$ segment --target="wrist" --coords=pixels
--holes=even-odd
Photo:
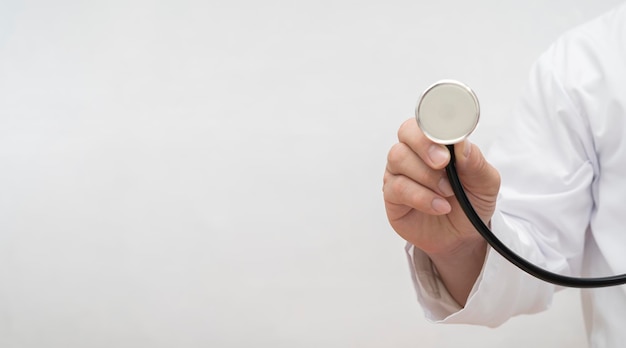
[[[487,252],[487,244],[482,238],[463,241],[454,248],[446,252],[440,252],[428,254],[432,262],[433,266],[447,290],[460,306],[464,307],[475,284],[482,270]]]
[[[461,266],[463,268],[470,264],[480,264],[481,268],[486,256],[488,244],[486,242],[479,234],[477,237],[468,238],[462,241],[458,241],[455,245],[433,252],[425,252],[437,267],[457,267]]]

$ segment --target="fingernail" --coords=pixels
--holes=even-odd
[[[471,152],[471,148],[472,148],[470,141],[466,138],[463,143],[463,156],[466,158],[468,158]]]
[[[441,197],[436,197],[432,202],[431,204],[433,209],[437,212],[441,214],[445,214],[449,212],[450,212],[451,208],[450,204],[444,199],[440,198]]]
[[[453,195],[454,193],[450,184],[448,180],[444,177],[442,177],[438,183],[438,187],[440,191],[445,197],[449,197]]]
[[[434,165],[439,166],[445,164],[448,160],[450,155],[448,150],[445,148],[439,145],[434,144],[429,147],[428,153],[429,157]]]

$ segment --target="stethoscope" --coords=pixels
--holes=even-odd
[[[462,83],[452,80],[442,80],[429,87],[422,95],[417,105],[415,113],[418,125],[426,137],[436,143],[446,145],[450,152],[451,158],[446,170],[453,191],[463,210],[472,224],[492,248],[507,260],[525,272],[537,278],[561,286],[583,288],[605,287],[626,284],[626,274],[607,277],[591,278],[580,278],[561,275],[546,270],[522,258],[500,241],[481,219],[475,211],[466,195],[455,168],[454,144],[461,142],[470,135],[477,126],[480,114],[480,109],[477,97],[471,89]]]

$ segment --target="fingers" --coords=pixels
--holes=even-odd
[[[398,132],[399,143],[393,146],[388,155],[383,190],[388,209],[389,215],[398,218],[407,213],[412,209],[431,215],[442,215],[450,212],[451,206],[445,198],[453,195],[452,189],[442,168],[449,162],[450,155],[446,147],[435,144],[426,138],[418,127],[414,118],[403,123]]]
[[[398,138],[400,142],[405,144],[411,148],[428,166],[434,169],[442,169],[447,165],[450,159],[450,154],[447,148],[443,145],[437,144],[428,139],[419,128],[415,119],[411,118],[404,122],[401,126],[398,132]]]
[[[466,189],[470,191],[473,191],[479,195],[494,195],[499,191],[500,183],[500,177],[498,171],[488,163],[477,146],[466,140],[459,144],[455,145],[456,165],[457,169]],[[411,118],[402,124],[398,132],[398,137],[399,141],[407,146],[430,168],[436,170],[444,168],[448,163],[450,159],[450,155],[448,149],[443,145],[437,144],[428,139],[419,128],[415,119]],[[426,183],[428,187],[435,189],[432,183],[423,180],[423,178],[408,174],[409,177],[417,181]],[[414,173],[412,169],[401,173]],[[443,191],[434,190],[441,193],[446,196]]]
[[[399,219],[409,212],[410,208],[432,215],[441,215],[449,213],[451,209],[449,202],[436,193],[403,175],[394,175],[386,170],[383,190],[385,202],[387,203],[387,210],[390,220]]]
[[[445,174],[442,170],[435,170],[426,165],[422,160],[409,146],[404,143],[396,143],[389,152],[387,163],[387,170],[392,174],[405,176],[418,183],[432,190],[445,197],[449,197],[454,194]]]
[[[412,240],[417,228],[427,239],[444,230],[475,234],[475,230],[464,215],[455,199],[450,198],[453,194],[444,169],[448,164],[451,157],[447,147],[433,142],[426,137],[419,128],[415,119],[411,118],[403,123],[398,132],[399,143],[394,145],[388,154],[383,186],[385,205],[387,215],[395,230],[407,240]],[[490,220],[494,210],[500,183],[499,173],[484,158],[478,147],[467,141],[454,146],[457,171],[470,201],[481,218],[486,222]],[[438,216],[447,215],[443,219]]]

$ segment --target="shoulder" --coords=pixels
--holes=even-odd
[[[551,46],[539,59],[537,64],[542,64],[562,82],[564,86],[583,88],[589,85],[593,85],[597,87],[597,83],[611,83],[610,79],[615,78],[622,83],[626,83],[626,3],[609,12],[575,28],[570,29],[554,42]]]
[[[531,88],[541,91],[551,88],[556,90],[567,99],[584,119],[593,119],[592,123],[587,125],[593,127],[593,122],[599,127],[604,125],[610,115],[607,111],[610,105],[626,106],[626,99],[622,93],[626,88],[626,3],[607,13],[577,27],[571,29],[559,37],[539,58],[534,65],[530,82]]]

